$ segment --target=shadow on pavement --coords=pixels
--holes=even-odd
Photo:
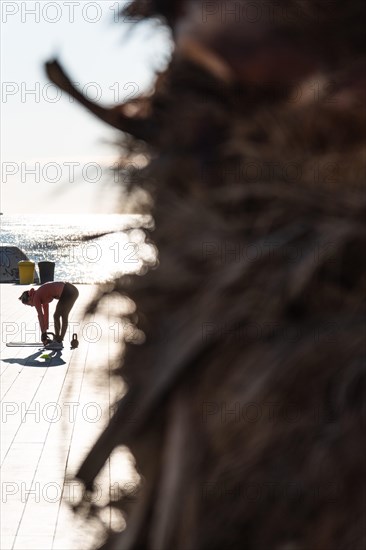
[[[35,353],[25,358],[14,358],[2,359],[3,363],[16,364],[27,367],[54,367],[62,365],[67,363],[61,358],[62,352],[61,350],[47,351],[43,350]],[[49,359],[40,357],[43,355],[47,355]]]

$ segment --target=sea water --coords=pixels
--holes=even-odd
[[[1,230],[1,244],[5,246],[16,246],[26,254],[28,258],[36,263],[40,261],[55,261],[55,279],[75,283],[94,283],[105,282],[123,274],[139,272],[145,263],[154,263],[156,256],[155,247],[146,241],[146,229],[152,228],[152,219],[147,216],[115,214],[103,214],[63,215],[4,215],[0,216]]]

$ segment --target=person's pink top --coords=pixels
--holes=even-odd
[[[42,333],[47,331],[49,324],[49,309],[48,304],[54,299],[59,299],[63,291],[65,283],[61,282],[49,282],[42,285],[36,290],[34,288],[30,289],[30,305],[36,307],[37,312],[41,330]]]

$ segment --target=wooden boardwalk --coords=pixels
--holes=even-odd
[[[121,322],[118,318],[119,302],[111,299],[105,300],[101,313],[84,319],[84,308],[97,289],[92,285],[78,285],[80,296],[71,314],[69,330],[64,343],[65,347],[61,352],[53,352],[50,359],[41,358],[43,352],[36,348],[8,348],[5,343],[12,341],[39,341],[40,336],[35,308],[23,306],[17,298],[26,287],[1,284],[0,288],[1,310],[1,482],[1,550],[82,550],[90,548],[91,527],[86,528],[82,520],[74,515],[67,501],[76,503],[81,488],[75,483],[65,483],[66,477],[71,476],[105,425],[111,413],[110,407],[123,392],[123,384],[110,375],[120,348]],[[104,504],[111,490],[118,490],[122,482],[137,482],[131,459],[126,449],[116,451],[99,476],[96,504]],[[77,332],[80,344],[77,350],[70,350],[69,341],[73,332]],[[123,519],[103,517],[107,525],[113,520],[123,528]],[[50,320],[57,301],[50,304]]]

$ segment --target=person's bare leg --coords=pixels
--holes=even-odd
[[[61,327],[60,318],[61,316],[57,313],[57,307],[54,315],[54,319],[55,335],[56,340],[58,340],[60,336]]]
[[[68,326],[68,312],[67,314],[63,314],[61,317],[62,321],[62,325],[61,332],[59,338],[56,337],[57,341],[62,342],[65,336]]]
[[[55,315],[57,314],[61,318],[62,324],[61,328],[56,335],[56,340],[59,342],[63,342],[68,326],[68,320],[69,314],[74,304],[78,297],[79,293],[77,289],[71,285],[68,285],[66,288],[67,294],[62,295],[56,308]]]

